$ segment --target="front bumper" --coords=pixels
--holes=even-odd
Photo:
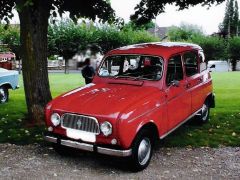
[[[120,150],[108,148],[102,147],[96,145],[80,142],[75,141],[73,140],[65,139],[58,137],[57,137],[50,135],[44,135],[44,139],[49,142],[54,143],[73,148],[83,150],[92,152],[96,152],[102,154],[113,156],[122,157],[126,157],[131,155],[132,154],[132,150],[131,149],[125,150]]]

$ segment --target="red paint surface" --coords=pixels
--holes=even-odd
[[[189,78],[184,75],[184,79],[180,83],[179,87],[167,87],[166,82],[166,72],[168,60],[172,55],[177,54],[192,50],[197,51],[202,50],[198,46],[182,44],[143,44],[120,48],[109,52],[106,56],[117,54],[139,54],[159,56],[163,58],[164,62],[164,71],[162,79],[158,81],[153,81],[143,80],[135,81],[128,79],[116,79],[96,76],[93,82],[95,85],[90,87],[66,96],[62,95],[50,102],[51,108],[46,109],[46,122],[47,126],[51,126],[50,115],[53,111],[62,114],[67,112],[95,117],[100,122],[109,121],[113,127],[113,131],[112,135],[105,137],[101,134],[97,136],[96,144],[109,144],[114,137],[118,140],[118,145],[125,149],[130,148],[131,144],[137,133],[144,124],[151,123],[155,124],[159,133],[159,137],[163,135],[171,130],[197,110],[201,108],[206,98],[212,91],[212,82],[208,70]],[[66,131],[59,126],[54,128],[54,133],[64,135]]]

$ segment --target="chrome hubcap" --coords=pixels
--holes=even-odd
[[[1,87],[0,89],[0,100],[1,102],[5,102],[7,99],[7,97],[5,92]]]
[[[208,108],[206,104],[203,104],[202,111],[202,117],[203,121],[206,121],[207,120],[208,112]]]
[[[150,158],[151,148],[151,143],[149,139],[150,138],[144,138],[140,143],[138,150],[138,160],[141,165],[145,165],[149,159]]]

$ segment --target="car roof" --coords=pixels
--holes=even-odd
[[[179,53],[186,51],[193,50],[198,50],[202,51],[202,48],[198,45],[189,43],[175,42],[156,42],[152,43],[147,43],[137,44],[121,47],[117,49],[115,49],[106,54],[108,55],[121,54],[138,54],[151,55],[160,56],[164,58],[168,58],[173,55]]]

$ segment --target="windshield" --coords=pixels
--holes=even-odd
[[[153,80],[160,80],[162,76],[163,68],[163,60],[159,57],[148,56],[142,55],[114,55],[106,58],[101,65],[99,69],[99,76],[103,77],[124,78],[132,78],[136,80],[138,79]]]

